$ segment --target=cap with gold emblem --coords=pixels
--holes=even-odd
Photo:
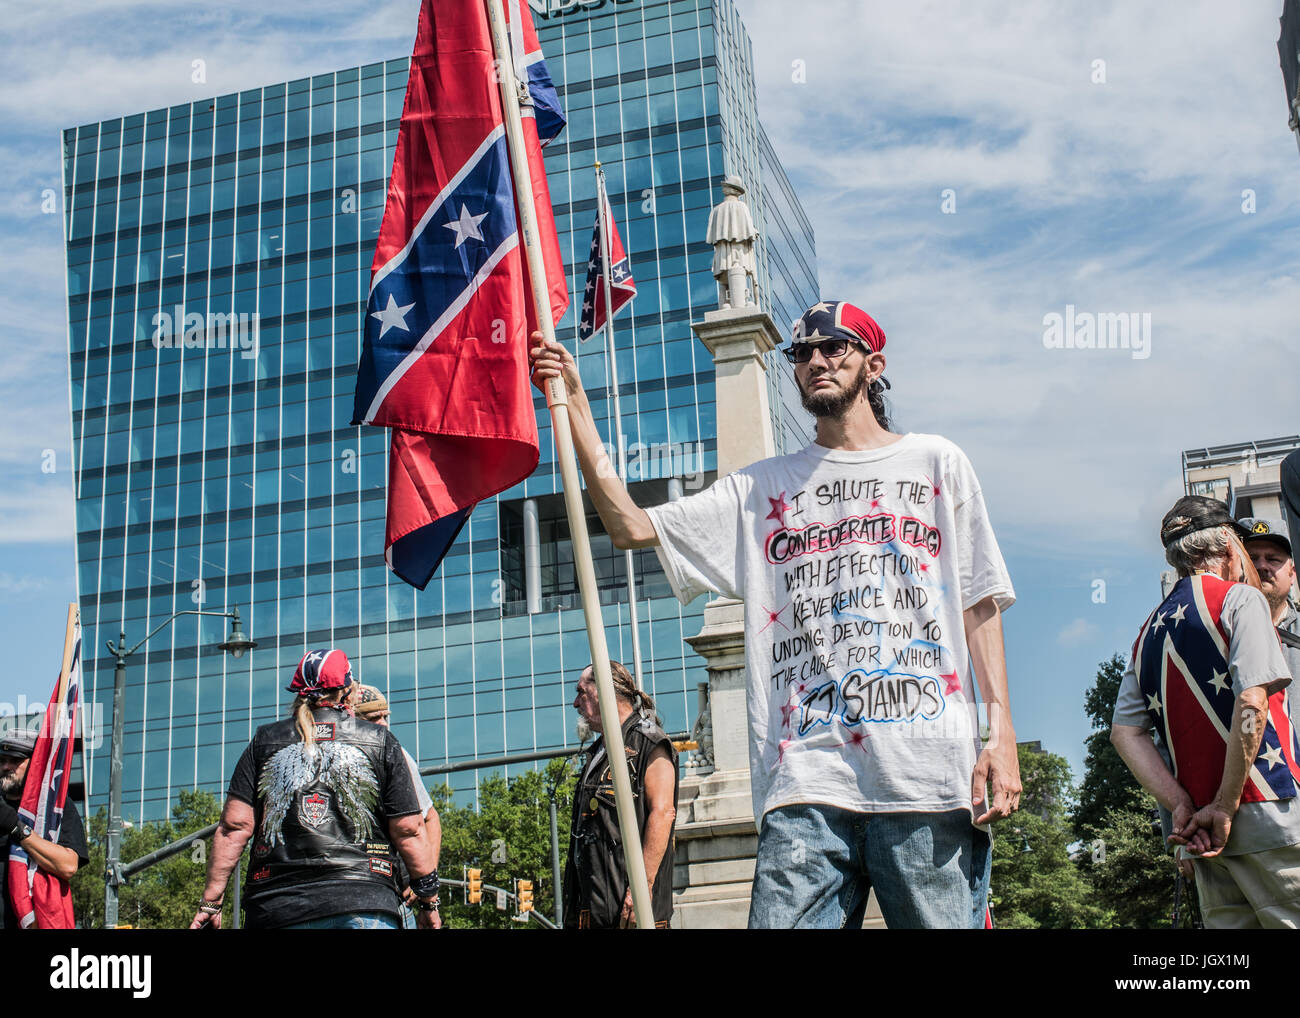
[[[1289,557],[1293,553],[1287,528],[1281,522],[1257,517],[1247,517],[1239,520],[1240,524],[1248,529],[1249,533],[1243,536],[1243,543],[1259,540],[1270,540],[1282,546]]]

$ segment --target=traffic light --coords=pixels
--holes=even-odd
[[[533,910],[533,883],[529,880],[522,880],[516,880],[516,892],[520,914],[524,914]]]
[[[466,869],[466,876],[467,889],[466,896],[467,903],[474,904],[481,902],[482,898],[482,888],[481,869]]]

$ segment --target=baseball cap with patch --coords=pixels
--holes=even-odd
[[[853,304],[843,301],[828,301],[822,300],[808,309],[793,325],[792,336],[792,345],[810,342],[819,342],[830,339],[843,339],[866,345],[872,352],[880,352],[884,347],[886,339],[884,332],[871,316]]]
[[[1257,517],[1244,517],[1239,522],[1250,532],[1243,536],[1243,541],[1248,542],[1255,540],[1271,540],[1283,546],[1288,556],[1292,555],[1292,549],[1287,528],[1281,522]]]
[[[1160,535],[1163,546],[1167,548],[1176,541],[1194,532],[1224,525],[1229,525],[1240,538],[1248,537],[1250,532],[1235,519],[1224,502],[1207,496],[1189,495],[1180,498],[1162,520]]]
[[[31,757],[35,747],[36,735],[23,727],[0,736],[0,756],[24,759]]]
[[[300,695],[308,695],[323,693],[333,689],[350,685],[352,681],[352,672],[346,655],[341,649],[309,651],[301,660],[287,690]]]

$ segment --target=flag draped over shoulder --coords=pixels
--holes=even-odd
[[[374,258],[352,422],[391,428],[385,556],[394,574],[423,590],[476,503],[518,483],[535,469],[540,455],[528,368],[528,336],[537,324],[521,237],[495,61],[484,0],[423,0],[385,210]],[[560,319],[568,305],[568,292],[541,151],[566,123],[525,2],[506,0],[514,65],[533,102],[523,106],[523,126],[553,318]]]
[[[58,840],[70,781],[81,676],[81,635],[79,624],[75,630],[71,665],[65,685],[61,675],[46,711],[29,766],[19,809],[20,819],[37,835],[54,843]],[[38,868],[21,846],[11,844],[6,878],[14,911],[22,928],[73,929],[75,924],[70,888],[67,882]]]

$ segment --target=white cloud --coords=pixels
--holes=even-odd
[[[69,542],[75,532],[74,505],[71,487],[71,475],[69,471],[62,476],[68,481],[26,482],[11,483],[7,489],[0,493],[0,545],[29,544],[51,542]]]
[[[1278,5],[1181,4],[1176,22],[1156,3],[1090,5],[1077,8],[969,5],[950,0],[908,4],[830,2],[791,20],[783,3],[739,0],[753,42],[760,114],[814,225],[823,295],[857,300],[886,329],[895,412],[904,428],[945,433],[965,448],[976,465],[1004,546],[1044,556],[1159,555],[1155,525],[1179,490],[1181,449],[1294,433],[1294,376],[1261,368],[1254,352],[1286,365],[1299,359],[1294,258],[1300,227],[1296,143],[1288,130],[1276,49]],[[1087,312],[1150,312],[1151,356],[1140,361],[1123,351],[1046,350],[1042,317],[1068,304]],[[790,60],[808,59],[808,84],[791,82]],[[956,190],[957,213],[941,213],[942,189]],[[1257,213],[1242,214],[1242,190],[1256,190]],[[1092,60],[1105,59],[1106,84],[1091,82]]]
[[[1064,647],[1077,647],[1095,639],[1100,634],[1097,626],[1082,617],[1075,619],[1065,626],[1058,634],[1058,643]]]

